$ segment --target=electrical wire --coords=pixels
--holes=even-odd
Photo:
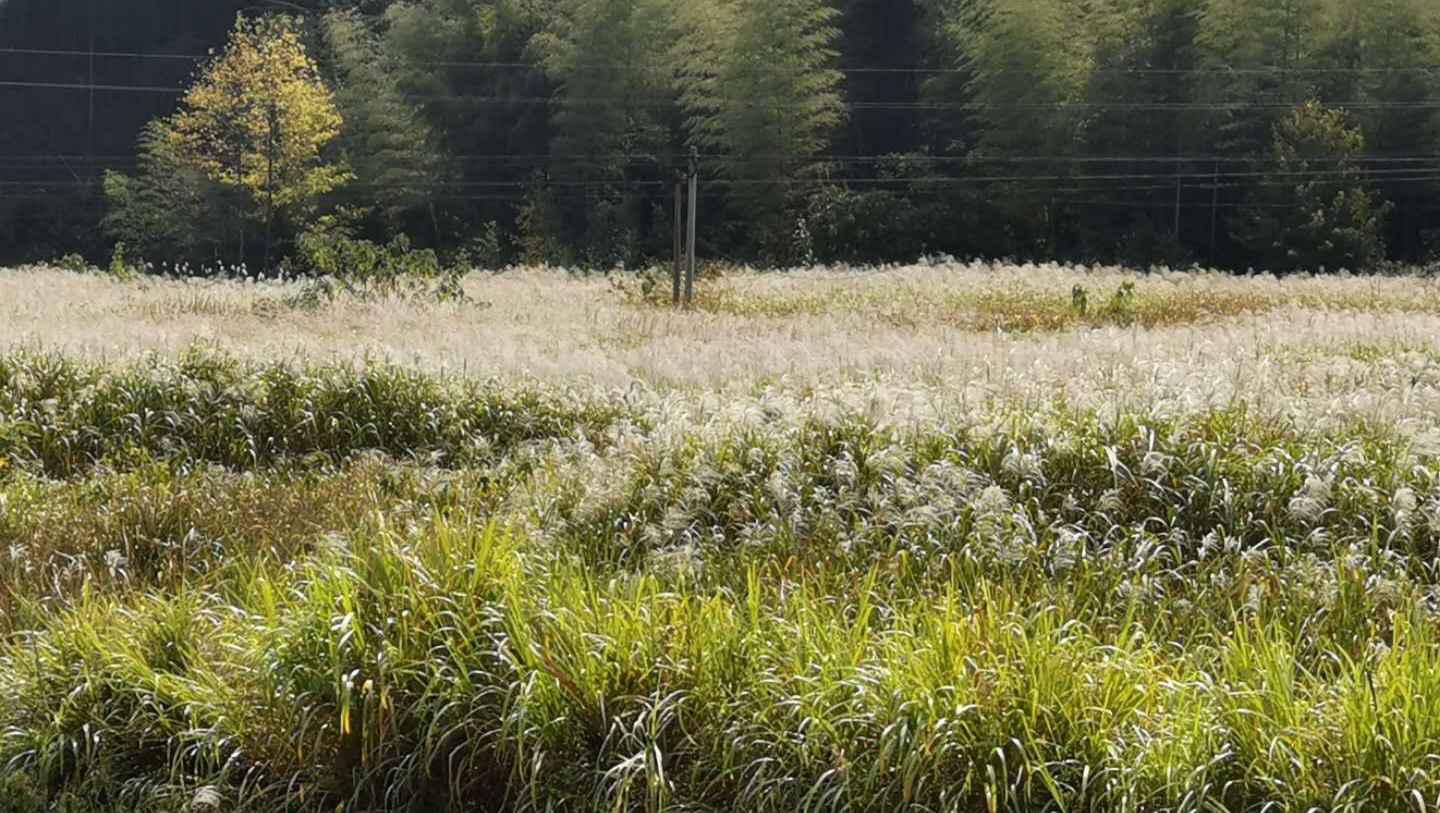
[[[1132,75],[1338,75],[1406,74],[1440,72],[1440,64],[1427,63],[1389,66],[1316,67],[1298,66],[1265,66],[1253,68],[1219,65],[1191,68],[1098,68],[1094,73]],[[828,69],[841,74],[957,75],[973,75],[977,71],[963,67],[933,68],[908,67],[839,67]],[[453,67],[510,70],[543,71],[545,67],[532,62],[502,61],[422,60],[414,64],[430,67]],[[92,55],[99,58],[145,59],[194,61],[212,58],[217,54],[174,54],[155,52],[119,51],[97,52]],[[0,48],[0,54],[39,56],[87,57],[93,54],[89,50]],[[576,64],[575,70],[592,71],[629,68],[616,63],[597,62]],[[1033,75],[1040,71],[1021,69],[1004,69],[990,73],[997,75]]]
[[[1055,102],[1040,103],[926,102],[836,102],[833,107],[853,110],[926,111],[1031,110],[1067,110],[1174,111],[1197,111],[1220,112],[1244,110],[1289,110],[1304,101],[1277,102],[1232,101],[1224,102]],[[509,106],[614,107],[670,109],[682,106],[676,99],[651,100],[646,97],[600,97],[570,98],[563,96],[505,96],[453,94],[407,95],[413,101],[436,101]],[[15,88],[183,95],[188,92],[185,88],[144,85],[96,84],[79,82],[42,82],[18,80],[0,80],[0,87]],[[1417,102],[1373,102],[1356,100],[1328,102],[1331,107],[1353,110],[1440,110],[1440,100]],[[778,111],[788,109],[787,104],[731,100],[707,100],[707,107],[717,110],[733,109]]]

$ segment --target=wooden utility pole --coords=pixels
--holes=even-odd
[[[1218,161],[1212,166],[1212,191],[1209,248],[1209,259],[1212,266],[1216,263],[1217,220],[1219,203]]]
[[[680,306],[682,290],[682,274],[684,249],[683,192],[683,176],[677,171],[674,183],[673,250],[672,285],[672,304],[676,307]]]
[[[268,126],[265,217],[265,249],[264,264],[259,273],[268,275],[270,268],[275,201],[275,191],[276,149],[278,137],[278,110],[275,102],[271,101],[267,107],[267,122]]]
[[[696,268],[697,225],[699,173],[698,148],[692,147],[689,168],[689,196],[687,262],[684,296],[686,306],[693,304],[694,287]]]
[[[1177,174],[1176,181],[1176,187],[1174,211],[1174,231],[1175,239],[1178,241],[1180,237],[1181,221],[1182,181],[1181,177]]]

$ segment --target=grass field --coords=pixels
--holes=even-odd
[[[694,312],[674,312],[641,282],[535,271],[469,277],[464,302],[305,300],[295,283],[123,281],[34,268],[0,274],[0,811],[16,811],[997,811],[1436,811],[1440,798],[1440,282],[1415,278],[1259,278],[977,265],[730,275],[703,281]]]

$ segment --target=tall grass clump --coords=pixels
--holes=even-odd
[[[0,485],[0,631],[23,630],[83,596],[171,591],[187,587],[221,588],[236,574],[261,563],[284,564],[303,556],[333,537],[374,527],[377,523],[422,524],[437,515],[454,511],[490,511],[505,498],[514,475],[503,467],[455,472],[428,466],[402,465],[369,455],[333,470],[294,469],[236,473],[212,467],[183,472],[159,463],[128,471],[97,473],[78,481],[51,481],[22,472]]]
[[[239,470],[271,465],[283,460],[337,462],[364,451],[380,451],[400,458],[425,460],[454,467],[495,458],[523,442],[598,434],[624,414],[623,408],[533,389],[488,387],[475,382],[445,379],[389,365],[369,365],[362,368],[245,364],[222,355],[196,350],[173,362],[154,357],[142,363],[114,370],[53,355],[19,352],[0,357],[0,455],[12,466],[28,467],[52,477],[74,477],[101,463],[121,467],[156,459],[179,463],[212,463]]]
[[[0,745],[13,784],[33,797],[152,810],[189,810],[203,797],[227,809],[352,810],[836,810],[840,809],[1073,810],[1412,810],[1415,795],[1440,792],[1430,756],[1440,744],[1431,702],[1440,657],[1429,609],[1413,598],[1378,616],[1376,645],[1355,656],[1336,650],[1316,660],[1302,655],[1307,623],[1240,612],[1194,625],[1178,640],[1134,598],[1117,600],[1090,576],[1056,585],[961,563],[917,582],[894,561],[851,572],[786,572],[779,563],[750,565],[730,587],[708,587],[671,572],[608,578],[513,531],[441,521],[416,531],[374,530],[312,554],[291,568],[253,571],[226,597],[202,593],[87,601],[6,646],[0,667],[5,733]],[[1323,616],[1342,598],[1329,597],[1312,617]]]
[[[676,400],[578,398],[561,391],[459,382],[397,370],[248,364],[204,353],[110,369],[32,353],[3,356],[0,497],[0,792],[0,811],[786,811],[1419,811],[1440,795],[1440,637],[1440,460],[1423,436],[1370,422],[1306,425],[1240,403],[1211,410],[1094,411],[1053,399],[1045,409],[967,408],[913,423],[825,405],[705,411]]]

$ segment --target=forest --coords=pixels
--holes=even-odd
[[[1440,0],[0,0],[0,813],[1440,813]],[[666,281],[676,225],[694,217],[700,261]],[[698,207],[676,208],[679,187],[697,188]]]
[[[216,0],[0,0],[0,265],[123,257],[192,273],[322,265],[326,238],[400,255],[417,248],[486,268],[518,263],[606,269],[662,261],[671,253],[675,181],[694,165],[700,177],[699,244],[704,257],[763,266],[893,262],[941,256],[1299,272],[1434,263],[1440,243],[1440,20],[1430,0],[645,0]],[[249,112],[203,110],[205,83]],[[245,133],[262,164],[242,166]]]

